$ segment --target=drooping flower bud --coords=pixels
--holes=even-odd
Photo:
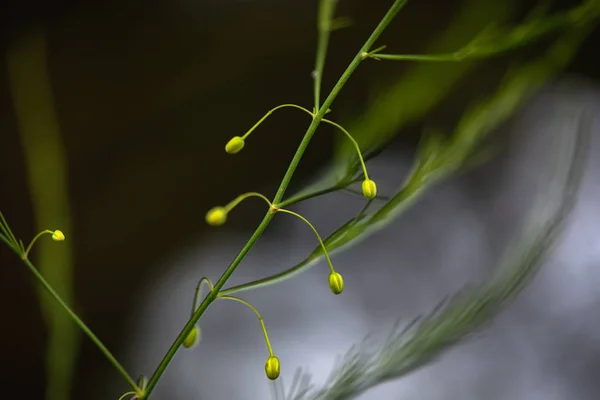
[[[369,179],[367,179],[363,181],[362,186],[362,190],[363,194],[366,198],[371,199],[375,198],[377,193],[377,189],[376,185],[374,181]]]
[[[206,222],[210,225],[214,226],[218,226],[222,225],[226,222],[227,218],[227,211],[224,207],[218,206],[209,210],[206,215]]]
[[[274,356],[270,356],[267,360],[265,364],[265,371],[267,376],[270,380],[274,380],[278,378],[280,374],[280,363],[278,358]]]
[[[238,136],[235,136],[226,144],[225,149],[228,154],[235,154],[242,150],[245,144],[245,143],[244,139]]]
[[[342,275],[336,272],[331,272],[328,278],[329,285],[332,292],[337,295],[341,293],[343,291],[344,287],[344,283]]]
[[[52,234],[52,239],[55,241],[64,241],[65,239],[65,237],[63,233],[59,230],[55,230]]]
[[[201,332],[199,326],[195,326],[185,339],[182,345],[186,348],[192,348],[199,343],[201,336]]]

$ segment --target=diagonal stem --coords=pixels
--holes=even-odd
[[[315,115],[284,176],[272,203],[276,206],[281,201],[307,147],[319,124],[342,88],[363,59],[362,54],[368,51],[408,0],[395,0],[393,4],[365,43],[353,59]],[[246,244],[217,282],[214,288],[200,305],[173,343],[150,379],[146,390],[141,399],[147,399],[150,395],[164,372],[187,336],[212,302],[216,299],[218,294],[235,270],[263,233],[275,215],[271,212],[267,212],[262,221]]]
[[[22,259],[22,261],[28,268],[43,287],[68,314],[71,318],[79,327],[92,341],[100,350],[109,361],[122,376],[136,393],[140,391],[137,385],[124,368],[102,342],[65,302],[46,280],[32,263],[27,259]],[[0,234],[0,240],[4,241],[6,245],[14,251],[18,256],[21,252]]]

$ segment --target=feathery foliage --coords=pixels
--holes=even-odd
[[[567,155],[556,166],[554,185],[547,192],[541,195],[521,237],[514,244],[491,281],[470,290],[465,290],[440,303],[429,315],[420,316],[402,328],[396,327],[386,341],[378,347],[367,341],[353,347],[343,356],[333,370],[324,387],[316,389],[310,383],[310,375],[299,370],[294,377],[292,385],[286,394],[282,382],[274,383],[273,397],[278,400],[335,400],[350,399],[383,382],[402,377],[434,360],[452,346],[474,334],[492,320],[506,305],[510,303],[535,275],[555,243],[575,202],[577,190],[583,174],[591,127],[591,116],[580,115],[573,119],[573,125],[564,127],[560,151]]]

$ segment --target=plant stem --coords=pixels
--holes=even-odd
[[[19,244],[16,238],[12,232],[2,213],[0,211],[0,229],[4,234],[7,240],[8,240],[18,247]]]
[[[230,296],[223,296],[219,295],[218,298],[221,299],[226,299],[236,301],[241,303],[247,306],[255,313],[258,318],[268,350],[271,357],[275,356],[274,355],[264,321],[261,315],[255,307],[245,300],[238,297]]]
[[[32,240],[25,250],[22,256],[23,258],[27,258],[28,255],[31,249],[34,244],[39,238],[40,237],[45,234],[52,234],[53,232],[49,230],[44,230],[36,235]]]
[[[226,206],[223,207],[229,212],[232,210],[243,201],[248,198],[251,197],[258,197],[266,201],[270,208],[271,204],[270,200],[260,193],[256,192],[249,192],[241,195],[236,198],[226,205]]]
[[[304,222],[309,226],[316,236],[325,256],[331,272],[335,272],[333,265],[329,256],[325,245],[320,235],[314,226],[304,217],[299,214],[289,210],[280,208],[276,211],[280,212],[287,213],[296,217],[300,219]]]
[[[452,53],[439,54],[431,55],[413,55],[405,54],[407,55],[397,54],[373,54],[368,57],[384,60],[418,61],[437,62],[443,62],[462,61],[468,58],[485,57],[485,55],[481,55],[476,53],[472,54],[463,54],[459,51]]]
[[[343,191],[354,196],[359,197],[364,199],[365,198],[363,193],[359,190],[353,189],[349,187],[345,187],[344,189],[343,187]],[[370,200],[374,200],[389,201],[390,199],[391,198],[387,196],[383,196],[378,194],[372,199]]]
[[[218,292],[226,282],[262,234],[275,214],[267,213],[258,227],[238,255],[229,266],[215,285],[213,290],[209,293],[194,313],[179,335],[171,346],[154,373],[148,382],[146,390],[141,399],[148,399],[162,375],[189,333],[194,327],[211,303],[216,299]]]
[[[344,72],[314,117],[283,179],[273,202],[274,206],[278,206],[284,195],[287,188],[309,142],[325,114],[347,81],[363,59],[363,53],[368,53],[368,51],[397,13],[408,0],[396,0],[390,9],[383,18]]]
[[[362,47],[353,59],[332,90],[314,117],[287,170],[272,202],[275,207],[281,201],[297,167],[317,127],[344,85],[363,59],[363,53],[368,52],[372,46],[402,7],[406,4],[407,0],[396,0]],[[149,381],[145,392],[141,398],[146,400],[151,394],[162,375],[189,333],[212,302],[216,299],[219,292],[265,230],[275,215],[271,212],[267,212],[262,221],[241,251],[215,284],[214,288],[197,309],[169,349]]]
[[[327,123],[339,129],[344,133],[354,146],[358,156],[360,163],[362,167],[365,179],[367,180],[369,179],[367,170],[361,151],[359,146],[357,142],[349,132],[343,127],[339,124],[327,119],[323,119],[323,122]]]
[[[135,382],[102,342],[65,302],[60,296],[45,279],[33,264],[27,259],[21,259],[44,288],[64,310],[68,313],[71,318],[79,327],[92,341],[100,350],[109,361],[128,383],[134,391],[138,392],[139,388]],[[13,250],[19,257],[21,252],[0,234],[0,240],[4,241],[7,246]]]
[[[295,104],[289,104],[285,103],[287,104],[282,104],[271,109],[242,136],[242,139],[246,139],[253,131],[273,113],[278,110],[284,108],[292,107],[293,108],[297,108],[308,113],[312,116],[312,113],[304,108]]]
[[[213,290],[213,286],[211,281],[208,278],[204,277],[198,282],[195,292],[191,315],[194,313],[198,306],[198,300],[202,295],[202,285],[204,282],[208,286],[210,290]]]
[[[304,194],[290,198],[278,204],[279,207],[287,207],[294,204],[322,195],[334,192],[341,190],[346,187],[340,184],[329,187],[309,193]]]
[[[320,94],[322,78],[331,28],[331,22],[335,10],[336,0],[320,0],[318,16],[318,33],[317,52],[314,71],[314,107],[315,111],[320,109]]]

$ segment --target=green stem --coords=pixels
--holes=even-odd
[[[419,165],[407,180],[402,189],[392,200],[372,217],[373,225],[373,230],[376,230],[377,222],[387,219],[389,220],[392,212],[397,214],[414,202],[427,188],[444,177],[449,171],[435,170],[437,171],[426,171],[423,165]],[[312,266],[318,260],[318,256],[313,258],[309,257],[304,261],[289,269],[274,275],[250,282],[232,287],[222,291],[223,296],[244,291],[251,290],[280,283],[301,273]],[[289,203],[302,200],[303,198],[297,197],[288,202],[281,203],[280,206],[288,206]],[[308,198],[313,197],[312,194],[304,195]],[[363,210],[359,216],[365,212]]]
[[[365,179],[369,179],[365,163],[358,143],[352,136],[344,127],[337,123],[328,119],[324,118],[320,121],[329,124],[337,128],[342,131],[351,142],[355,148],[361,164],[365,177]],[[284,106],[291,106],[299,109],[310,115],[310,116],[314,118],[315,114],[311,112],[307,109],[303,107],[296,105],[288,104]]]
[[[323,118],[321,122],[329,124],[341,130],[352,143],[356,151],[358,156],[366,179],[368,179],[368,175],[365,163],[358,143],[352,136],[344,127],[337,123],[333,121]],[[315,117],[315,114],[307,109],[301,106],[293,104],[286,104],[279,106],[272,110],[264,117],[248,132],[242,138],[246,138],[251,131],[252,131],[273,111],[279,107],[293,107],[303,111],[313,118]],[[256,193],[249,193],[247,197],[242,198],[238,201],[232,206],[228,210],[232,208],[245,198],[254,195],[254,196],[258,195],[264,198],[265,197],[261,195]],[[246,195],[242,195],[241,197]]]
[[[322,195],[334,192],[341,190],[346,187],[342,185],[337,185],[329,187],[309,193],[299,195],[291,198],[282,202],[277,206],[281,207],[287,207],[294,204]]]
[[[588,2],[582,2],[582,4],[565,13],[565,12],[543,18],[533,16],[532,20],[517,26],[511,29],[497,32],[496,36],[489,44],[479,43],[475,40],[456,52],[427,55],[379,54],[380,48],[370,52],[365,55],[374,59],[385,60],[440,62],[451,62],[486,58],[501,55],[510,50],[524,46],[536,39],[547,35],[581,20],[585,15],[589,7]]]
[[[457,52],[434,55],[406,55],[398,54],[400,55],[388,54],[372,54],[368,56],[375,59],[390,60],[415,61],[443,62],[462,61],[468,58],[474,59],[478,56],[484,57],[484,55],[474,53],[469,55],[463,52],[457,51]]]
[[[364,199],[365,198],[363,193],[361,192],[363,191],[356,190],[349,187],[346,187],[342,190],[350,194]],[[391,198],[387,196],[377,195],[371,200],[374,200],[389,201],[390,199]]]
[[[33,264],[27,259],[22,259],[23,263],[26,265],[43,287],[54,299],[68,314],[75,323],[92,341],[100,350],[114,367],[123,377],[135,392],[137,393],[141,392],[135,382],[129,375],[124,368],[95,334],[91,330],[75,313],[45,279]],[[19,256],[21,255],[19,249],[13,245],[0,234],[0,239]]]
[[[363,53],[369,50],[402,7],[406,4],[407,0],[396,0],[349,65],[336,84],[314,117],[287,170],[272,203],[276,206],[281,201],[297,167],[317,127],[344,85],[363,59]],[[164,372],[187,336],[212,302],[216,299],[217,295],[238,266],[260,237],[275,215],[269,211],[238,255],[222,275],[215,285],[214,290],[210,292],[195,312],[173,343],[150,379],[142,399],[147,399],[150,395]]]
[[[120,400],[124,400],[125,398],[125,397],[129,396],[133,396],[137,394],[136,392],[130,392],[132,391],[128,392],[127,392],[122,395],[119,399]]]
[[[320,0],[320,5],[318,15],[318,33],[317,52],[314,71],[314,106],[315,112],[320,109],[320,93],[325,61],[331,28],[331,22],[334,13],[336,0]]]
[[[277,106],[270,110],[257,122],[242,136],[242,139],[246,139],[256,128],[274,112],[279,109],[288,107],[297,108],[307,112],[312,115],[312,113],[304,108],[295,104],[283,104],[278,106]]]
[[[11,230],[2,213],[0,211],[0,228],[4,233],[7,239],[8,239],[15,244],[14,245],[18,247],[19,243],[14,235]]]
[[[408,0],[396,0],[362,47],[351,62],[338,81],[324,102],[322,106],[315,115],[312,122],[309,127],[283,179],[273,202],[276,206],[281,201],[286,190],[308,144],[321,120],[345,84],[356,69],[363,59],[363,54],[369,50],[395,16],[405,4]]]
[[[327,119],[323,119],[323,122],[327,123],[341,130],[353,144],[355,148],[361,164],[365,178],[365,179],[369,179],[367,170],[361,151],[359,146],[357,142],[347,130],[339,124]]]
[[[148,399],[162,375],[182,344],[185,339],[207,309],[217,297],[217,294],[262,234],[275,214],[269,212],[265,216],[262,221],[246,244],[230,265],[225,271],[215,285],[213,290],[208,294],[204,300],[196,310],[188,322],[182,330],[161,361],[154,373],[148,381],[148,385],[141,399]]]
[[[218,298],[221,299],[226,299],[236,301],[241,303],[247,306],[252,309],[257,316],[261,325],[262,330],[266,343],[270,356],[273,357],[274,355],[270,342],[263,319],[261,315],[256,308],[246,301],[238,297],[232,296],[223,296],[219,295]]]
[[[191,314],[192,315],[196,310],[198,306],[198,300],[201,296],[202,292],[202,285],[204,282],[208,286],[211,291],[213,290],[213,286],[211,281],[206,277],[202,277],[204,278],[201,278],[196,287],[193,303]]]
[[[44,230],[36,235],[29,244],[24,252],[21,257],[26,259],[33,245],[39,238],[40,237],[45,234],[53,234],[53,231],[48,230]]]
[[[374,219],[377,218],[378,214],[382,213],[386,215],[386,209],[401,203],[407,207],[411,204],[430,186],[443,177],[441,175],[433,176],[423,180],[424,175],[421,169],[417,168],[407,180],[400,192],[393,197],[390,203],[387,204],[370,218]],[[310,257],[302,262],[282,272],[263,278],[228,288],[222,291],[221,294],[228,295],[281,283],[294,277],[302,273],[313,266],[319,259],[319,257]],[[370,200],[359,214],[353,221],[356,221],[359,217],[365,213],[367,207],[371,206],[372,200]],[[337,246],[333,251],[339,250]]]
[[[330,259],[325,245],[320,235],[314,226],[304,217],[299,214],[289,210],[280,208],[276,211],[286,213],[295,216],[305,222],[312,230],[315,234],[323,251],[331,271],[331,272],[335,272],[332,263]]]
[[[234,209],[237,205],[246,199],[250,197],[258,197],[266,201],[270,208],[271,204],[272,205],[269,199],[260,193],[256,192],[249,192],[241,195],[236,198],[226,205],[224,208],[229,212]]]

